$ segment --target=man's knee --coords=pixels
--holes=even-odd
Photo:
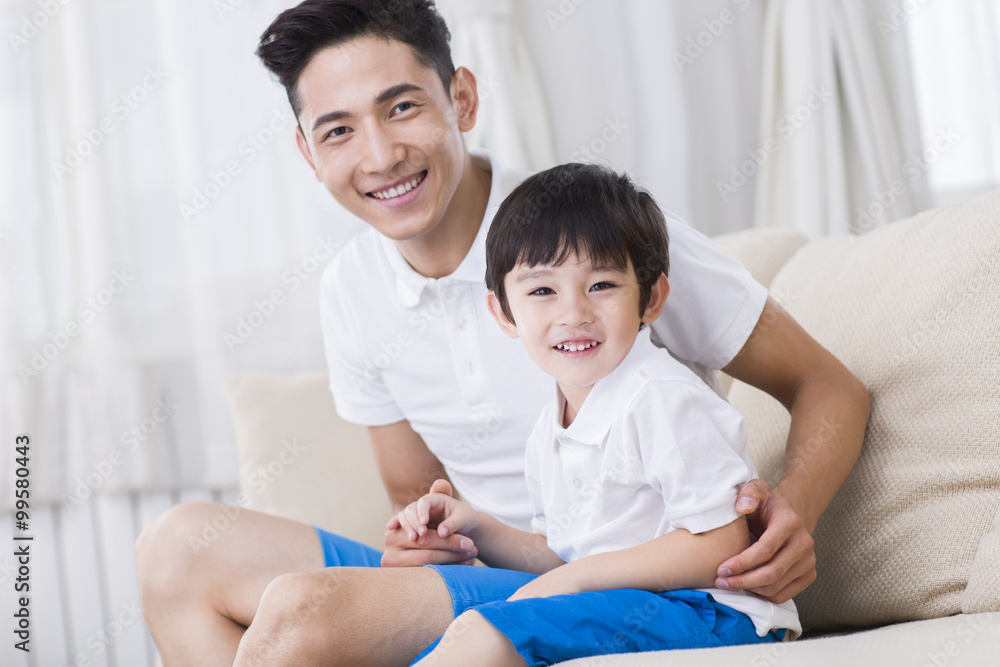
[[[205,564],[199,557],[203,528],[206,524],[210,525],[213,517],[220,514],[227,506],[219,503],[201,502],[189,502],[173,506],[145,527],[135,542],[135,554],[140,587],[144,594],[180,593]]]

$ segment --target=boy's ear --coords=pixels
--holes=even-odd
[[[506,334],[512,338],[518,338],[519,336],[516,325],[510,321],[503,312],[498,299],[493,291],[489,291],[487,297],[489,311],[500,327]]]
[[[308,143],[302,131],[301,127],[297,127],[295,133],[297,146],[300,152],[312,170],[317,180],[320,180],[311,153]]]
[[[472,72],[464,67],[459,67],[452,77],[451,90],[451,95],[453,107],[457,116],[458,125],[461,132],[468,132],[475,126],[479,104],[478,88],[476,78]]]
[[[658,279],[653,285],[651,289],[649,302],[643,315],[641,321],[645,323],[650,323],[657,319],[661,313],[670,290],[669,282],[665,274],[661,273]]]

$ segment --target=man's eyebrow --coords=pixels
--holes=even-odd
[[[414,84],[408,83],[401,83],[393,86],[381,92],[375,99],[375,104],[380,105],[393,98],[408,92],[424,92],[424,89]]]
[[[402,94],[409,92],[424,92],[424,89],[414,84],[406,83],[401,83],[393,86],[381,92],[374,100],[375,105],[380,105]],[[349,111],[332,111],[316,118],[311,129],[314,131],[320,126],[324,124],[337,121],[352,115]]]

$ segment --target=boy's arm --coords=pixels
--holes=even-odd
[[[465,535],[473,541],[480,560],[490,566],[540,574],[564,564],[563,560],[548,548],[545,536],[516,529],[446,494],[431,493],[408,506],[389,522],[388,527],[401,531],[408,539],[416,541],[435,534],[442,539],[457,534]]]
[[[783,476],[776,489],[771,489],[761,479],[750,482],[739,491],[737,511],[748,515],[752,531],[760,537],[754,545],[720,565],[716,587],[749,590],[777,603],[788,601],[816,579],[812,534],[817,522],[851,472],[861,450],[870,411],[869,396],[864,386],[849,370],[799,326],[791,316],[769,297],[762,315],[743,349],[723,370],[731,376],[769,393],[792,413]]]
[[[750,535],[744,516],[726,525],[697,535],[680,529],[631,548],[588,556],[551,570],[519,589],[510,600],[624,588],[630,588],[657,592],[668,590],[711,587],[720,563],[749,546]]]

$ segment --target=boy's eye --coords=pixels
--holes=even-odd
[[[534,290],[529,293],[531,295],[548,295],[555,293],[549,288],[545,287],[541,287]]]
[[[608,289],[615,286],[613,285],[615,284],[606,281],[600,282],[593,285],[591,288],[592,291],[598,291]]]

